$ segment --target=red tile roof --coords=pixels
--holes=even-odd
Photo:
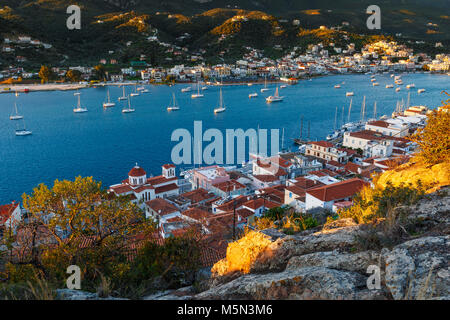
[[[183,215],[190,218],[200,222],[201,221],[210,218],[212,215],[213,214],[209,212],[198,208],[192,208],[182,212],[182,216]]]
[[[306,191],[306,193],[322,201],[329,201],[338,200],[346,198],[351,197],[361,190],[365,186],[369,184],[363,180],[356,178],[351,179],[328,185],[316,188],[311,189]]]
[[[349,162],[344,166],[345,170],[349,171],[349,172],[358,174],[359,173],[359,169],[362,169],[361,166],[358,165],[354,163],[350,162]]]
[[[134,177],[138,177],[146,175],[146,174],[145,170],[138,166],[135,166],[129,171],[128,176]]]
[[[387,128],[389,127],[389,123],[386,122],[381,120],[376,120],[378,121],[374,121],[368,122],[368,125],[370,125],[374,126]]]
[[[192,204],[193,204],[206,200],[210,199],[215,197],[215,195],[202,188],[198,188],[189,192],[183,193],[181,196],[185,198],[190,200]]]
[[[156,199],[148,201],[144,204],[148,207],[157,213],[161,216],[162,216],[178,211],[178,210],[174,205],[170,203],[166,200],[161,198],[156,198]]]
[[[245,189],[246,188],[245,185],[242,184],[235,180],[230,180],[222,182],[213,185],[213,187],[214,187],[222,191],[227,193],[230,192],[241,189]]]
[[[170,184],[155,188],[155,194],[158,194],[170,191],[175,190],[179,188],[177,184],[175,183],[171,183],[173,184]]]
[[[252,177],[257,180],[263,182],[274,182],[279,180],[278,178],[273,175],[255,175]]]
[[[0,208],[0,224],[5,223],[10,217],[14,211],[19,205],[19,203],[10,203],[12,204],[1,205]]]
[[[330,148],[334,146],[333,144],[327,141],[313,141],[308,143],[311,144],[316,145],[321,147]]]

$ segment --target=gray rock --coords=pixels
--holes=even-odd
[[[279,273],[257,274],[248,274],[225,284],[221,286],[212,288],[195,296],[194,299],[267,299],[269,300],[278,299],[374,299],[383,298],[380,292],[370,291],[366,288],[366,277],[354,272],[342,271],[335,270],[322,267],[306,267],[298,269],[288,270]]]
[[[365,275],[369,265],[379,265],[380,254],[374,251],[368,251],[353,253],[343,253],[336,251],[330,251],[326,252],[319,252],[298,256],[292,257],[287,264],[286,270],[294,270],[300,268],[317,266],[318,267],[324,267],[332,269],[355,272]]]
[[[430,299],[436,297],[449,295],[450,282],[449,271],[449,264],[450,253],[449,242],[450,236],[441,236],[437,237],[428,237],[420,238],[403,243],[395,247],[391,250],[383,249],[382,256],[385,263],[385,282],[394,299]]]
[[[284,270],[289,259],[294,256],[299,256],[315,252],[338,250],[346,251],[350,249],[356,244],[356,240],[355,236],[361,232],[361,226],[356,226],[337,228],[318,232],[305,236],[299,235],[286,237],[273,242],[265,252],[258,257],[251,269],[251,272],[256,272],[279,271]]]
[[[97,293],[93,293],[80,290],[62,289],[57,289],[56,291],[57,299],[64,300],[127,300],[129,299],[122,298],[110,297],[104,298],[100,298]]]

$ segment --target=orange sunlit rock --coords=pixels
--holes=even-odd
[[[251,231],[240,239],[228,245],[226,258],[221,260],[214,265],[211,270],[213,273],[221,276],[235,271],[239,271],[243,273],[249,273],[251,266],[259,255],[266,250],[268,246],[272,243],[268,236],[258,232]]]

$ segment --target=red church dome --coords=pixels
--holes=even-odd
[[[136,166],[132,168],[128,174],[128,176],[133,177],[140,177],[146,175],[146,171],[140,167],[136,164]]]

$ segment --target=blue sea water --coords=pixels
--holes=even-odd
[[[419,74],[402,74],[403,84],[400,93],[384,87],[394,82],[388,73],[376,76],[379,86],[373,88],[369,75],[347,75],[316,78],[311,81],[306,80],[279,90],[284,99],[281,103],[266,104],[264,97],[274,93],[276,84],[268,85],[270,91],[260,94],[261,85],[223,86],[223,93],[227,111],[216,115],[212,111],[219,103],[219,87],[211,87],[203,92],[206,97],[199,99],[190,99],[191,92],[183,93],[179,90],[187,85],[163,86],[147,86],[150,92],[131,99],[136,113],[124,114],[120,110],[125,102],[118,102],[117,97],[122,95],[122,88],[110,87],[111,98],[117,103],[116,107],[105,110],[101,106],[106,96],[106,87],[100,87],[80,90],[82,103],[89,111],[83,114],[74,114],[72,110],[78,101],[72,91],[34,92],[20,95],[17,100],[20,113],[24,115],[27,129],[32,130],[33,135],[23,137],[15,136],[14,132],[18,123],[9,119],[16,97],[12,94],[0,94],[0,204],[19,199],[22,193],[30,193],[40,182],[51,186],[54,179],[72,179],[77,176],[92,176],[107,186],[121,181],[137,161],[149,174],[160,175],[160,166],[171,161],[171,150],[177,143],[171,141],[171,133],[178,128],[185,128],[192,132],[194,121],[199,120],[203,121],[203,129],[216,128],[221,130],[243,128],[284,129],[284,146],[293,148],[292,139],[299,136],[301,115],[303,119],[304,137],[310,120],[310,139],[322,139],[333,130],[336,106],[338,109],[337,124],[341,124],[343,106],[346,121],[350,99],[353,99],[351,117],[353,121],[359,119],[363,96],[366,96],[366,118],[372,118],[374,101],[377,101],[377,116],[389,115],[394,111],[397,101],[404,99],[406,105],[408,90],[411,92],[410,105],[426,105],[431,108],[436,108],[444,97],[440,91],[449,89],[450,77],[443,75]],[[170,104],[173,91],[182,110],[167,113],[166,107]],[[256,91],[260,97],[249,99],[248,94]],[[414,82],[415,88],[407,90],[405,85]],[[354,91],[354,97],[345,97],[348,91]],[[425,88],[426,92],[418,94],[418,88]],[[334,84],[341,84],[341,89],[334,89]]]

